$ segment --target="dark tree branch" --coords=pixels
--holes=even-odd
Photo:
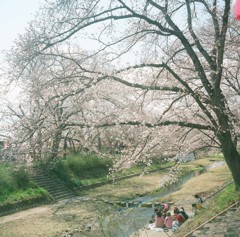
[[[195,44],[206,60],[208,62],[211,69],[215,70],[215,63],[207,52],[203,47],[201,44],[199,39],[195,33],[193,29],[192,22],[192,15],[190,6],[190,2],[189,0],[185,0],[187,8],[188,16],[187,18],[188,22],[188,28],[191,35],[194,40]]]
[[[77,123],[67,123],[64,125],[69,126],[75,126],[83,128],[85,127],[89,128],[93,127],[97,128],[104,127],[109,127],[121,125],[126,126],[126,125],[135,126],[140,126],[150,128],[160,127],[165,126],[176,125],[182,127],[186,127],[196,129],[207,130],[214,131],[213,127],[212,127],[209,125],[205,125],[192,123],[180,121],[165,121],[157,123],[146,123],[135,121],[127,121],[129,122],[124,122],[108,123],[92,125]]]

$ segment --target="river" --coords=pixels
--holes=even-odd
[[[109,217],[105,217],[101,224],[101,230],[97,232],[95,231],[91,232],[86,236],[91,237],[103,236],[106,237],[128,237],[138,230],[144,227],[151,218],[153,212],[153,208],[145,207],[133,207],[129,208],[125,207],[119,207],[118,212],[113,216]],[[157,193],[150,194],[145,196],[136,198],[132,200],[129,200],[129,202],[142,202],[142,203],[154,201],[154,200],[163,198],[168,195],[180,189],[182,185],[190,179],[201,174],[206,171],[225,164],[225,161],[218,161],[206,167],[204,171],[201,172],[197,171],[189,173],[184,176],[176,182],[174,184],[170,185],[164,190]]]

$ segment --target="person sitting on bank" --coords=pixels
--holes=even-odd
[[[165,226],[164,223],[164,219],[161,212],[159,211],[158,211],[155,217],[155,226],[158,228],[163,228]]]
[[[152,217],[150,221],[148,222],[150,223],[154,223],[155,221],[155,215],[156,217],[158,210],[159,212],[158,208],[155,208],[154,210],[154,214],[153,212]]]
[[[180,215],[181,213],[184,217],[186,221],[189,217],[187,213],[185,211],[183,207],[182,207],[179,209]]]
[[[166,227],[166,228],[171,229],[172,227],[173,221],[173,217],[172,217],[170,212],[167,212],[166,217],[164,223]]]
[[[169,209],[169,205],[166,203],[162,203],[162,206],[164,211],[168,211]]]
[[[186,220],[182,214],[181,214],[179,210],[180,209],[176,210],[174,214],[175,214],[175,217],[178,223],[178,226],[182,225]]]
[[[203,203],[203,201],[201,197],[197,194],[194,195],[194,196],[196,200],[197,203]]]
[[[194,211],[195,211],[202,208],[202,205],[203,201],[201,197],[197,194],[194,195],[195,199],[195,203],[193,204],[192,205]]]
[[[174,210],[174,219],[175,219],[172,224],[172,230],[173,232],[177,230],[186,220],[182,214],[180,212],[178,208]]]
[[[180,209],[176,206],[173,207],[174,215],[178,209],[179,210]]]

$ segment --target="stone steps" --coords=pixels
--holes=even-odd
[[[51,176],[46,172],[38,168],[33,168],[32,173],[32,179],[38,186],[43,188],[47,190],[52,197],[53,197],[55,201],[76,197],[75,193],[66,186],[62,181],[57,179],[57,178]]]

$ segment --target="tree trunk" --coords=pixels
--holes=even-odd
[[[235,181],[236,190],[240,190],[240,155],[238,151],[237,152],[237,148],[234,144],[231,139],[231,136],[229,136],[226,134],[223,135],[220,140],[222,144],[222,151],[226,162],[230,170],[233,177],[234,183]]]
[[[64,143],[63,152],[63,158],[66,159],[67,153],[67,135],[64,139]]]
[[[50,159],[52,160],[57,157],[60,143],[61,139],[62,132],[58,132],[54,135],[53,140],[51,151]]]
[[[36,160],[41,160],[42,158],[42,133],[41,129],[37,132],[36,147],[36,153],[35,151],[36,158],[35,156]]]

